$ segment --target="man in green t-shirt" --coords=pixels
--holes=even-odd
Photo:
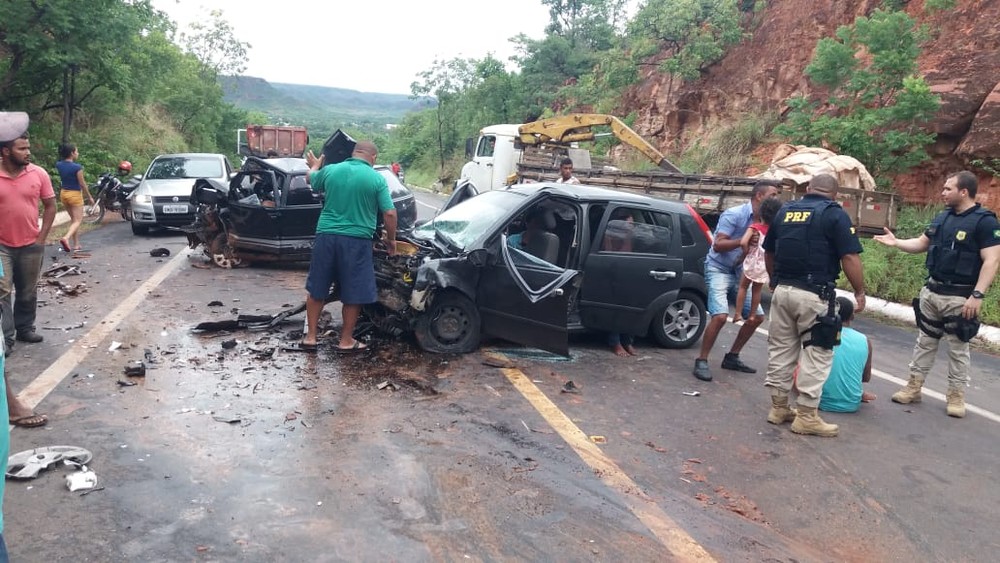
[[[323,208],[319,217],[306,286],[307,331],[300,344],[302,350],[316,350],[318,320],[333,283],[337,284],[342,304],[343,325],[337,351],[348,352],[364,350],[366,346],[353,338],[353,334],[362,306],[377,301],[372,243],[379,210],[383,213],[386,234],[385,243],[390,255],[395,255],[397,216],[386,181],[373,167],[379,151],[373,142],[363,141],[357,143],[351,157],[343,162],[323,167],[323,157],[318,158],[310,151],[306,158],[311,170],[308,177],[312,190],[325,195]]]

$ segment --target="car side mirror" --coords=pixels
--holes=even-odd
[[[470,264],[476,267],[484,267],[488,265],[489,253],[487,249],[483,248],[479,248],[471,251],[466,255],[466,257]]]

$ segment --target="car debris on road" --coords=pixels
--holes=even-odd
[[[34,479],[43,470],[47,469],[52,465],[59,462],[74,466],[88,464],[94,456],[90,451],[82,448],[71,446],[48,446],[22,451],[9,457],[6,476],[13,479]]]

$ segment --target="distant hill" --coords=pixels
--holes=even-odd
[[[433,107],[436,102],[432,98],[412,99],[408,95],[360,92],[356,90],[318,86],[278,83],[271,83],[261,78],[239,76],[235,77],[219,77],[226,101],[240,108],[265,114],[270,122],[304,125],[317,133],[327,133],[341,127],[364,130],[383,130],[385,125],[399,123],[407,113]]]

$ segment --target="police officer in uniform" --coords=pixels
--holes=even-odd
[[[839,426],[825,423],[817,414],[823,386],[832,368],[833,349],[839,338],[840,322],[836,314],[834,285],[842,267],[855,291],[856,311],[860,312],[866,307],[862,264],[859,255],[862,249],[846,212],[834,201],[838,188],[836,177],[823,173],[811,179],[804,198],[782,205],[764,240],[765,260],[773,290],[766,385],[771,391],[772,404],[767,421],[776,424],[792,421],[791,430],[802,435],[837,436]],[[796,364],[799,368],[796,385],[799,392],[797,412],[788,405]]]
[[[921,236],[900,241],[886,228],[885,234],[874,237],[876,241],[909,253],[927,252],[926,265],[930,276],[914,304],[919,332],[909,368],[910,376],[907,385],[891,397],[894,402],[905,404],[920,402],[922,385],[934,362],[940,341],[945,339],[949,348],[948,390],[946,411],[949,416],[960,418],[965,416],[964,390],[969,380],[970,355],[968,342],[979,329],[978,316],[985,294],[994,280],[1000,264],[1000,225],[994,213],[975,202],[978,186],[977,176],[966,170],[950,176],[945,183],[941,196],[948,209],[939,213]]]

